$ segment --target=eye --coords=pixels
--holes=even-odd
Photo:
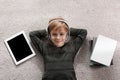
[[[65,34],[62,33],[59,35],[63,36]]]
[[[54,36],[57,36],[57,34],[55,33],[51,34]]]

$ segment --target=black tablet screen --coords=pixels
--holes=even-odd
[[[8,41],[8,44],[17,62],[18,61],[19,61],[28,56],[32,54],[32,52],[23,34],[21,34],[17,36]]]

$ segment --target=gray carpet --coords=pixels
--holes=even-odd
[[[77,79],[80,80],[119,80],[120,78],[120,53],[119,55],[120,47],[120,42],[119,44],[120,38],[120,1],[118,0],[67,0],[0,0],[0,80],[41,80],[43,72],[44,72],[43,62],[41,56],[36,51],[36,56],[32,58],[18,66],[15,66],[11,57],[4,43],[4,40],[14,34],[22,30],[24,30],[29,40],[30,40],[28,35],[30,31],[47,28],[49,18],[55,17],[57,16],[61,16],[67,20],[70,27],[80,28],[84,28],[88,30],[88,32],[87,39],[78,53],[75,59],[74,65],[76,73]],[[97,34],[101,34],[103,35],[114,39],[118,41],[117,46],[113,59],[114,65],[113,65],[109,67],[105,67],[93,68],[89,67],[89,45],[88,41],[93,37],[99,35]]]

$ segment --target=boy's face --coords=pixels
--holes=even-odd
[[[62,47],[65,43],[67,35],[67,33],[65,29],[63,28],[62,28],[58,30],[52,30],[50,33],[50,38],[54,45],[58,47]]]

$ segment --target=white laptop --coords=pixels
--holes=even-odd
[[[25,31],[22,31],[20,32],[16,34],[15,34],[9,38],[4,41],[6,45],[6,48],[7,46],[9,53],[10,51],[10,54],[13,59],[13,60],[15,63],[17,65],[25,61],[34,56],[35,56],[35,53],[32,48],[24,32]]]
[[[111,62],[113,58],[114,53],[117,43],[117,41],[107,37],[100,35],[99,35],[96,40],[94,45],[93,52],[92,52],[90,60],[97,62],[106,66],[110,66]]]

